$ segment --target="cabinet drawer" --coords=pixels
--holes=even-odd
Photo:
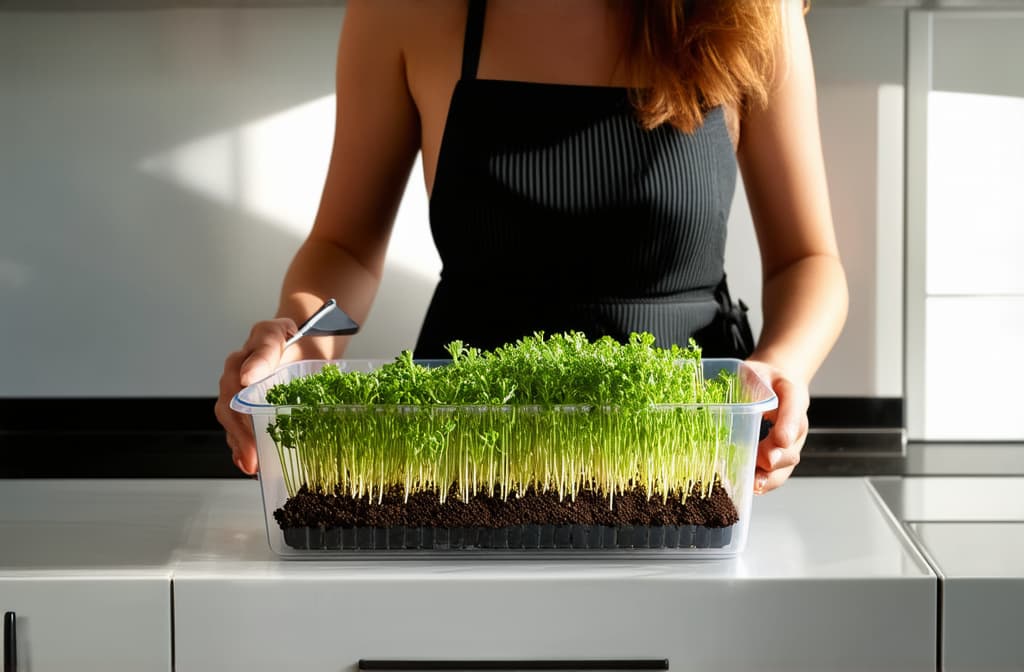
[[[12,612],[16,614],[18,672],[43,672],[73,670],[80,672],[153,671],[168,672],[171,668],[170,585],[168,579],[93,577],[0,577],[0,612]]]

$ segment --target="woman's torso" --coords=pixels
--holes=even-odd
[[[611,7],[583,0],[538,5],[490,0],[474,31],[464,10],[436,19],[444,28],[437,43],[456,42],[457,48],[410,55],[408,80],[420,114],[425,176],[430,194],[431,225],[444,268],[417,345],[417,356],[441,356],[443,343],[456,338],[487,349],[534,331],[582,330],[592,337],[607,334],[623,339],[631,330],[651,330],[662,344],[680,342],[712,321],[718,309],[713,292],[722,275],[726,221],[736,175],[728,114],[712,109],[701,128],[689,136],[668,126],[642,131],[630,109],[622,59],[622,27]]]
[[[621,58],[625,45],[625,29],[617,3],[602,0],[488,0],[477,77],[483,79],[625,87],[632,83]],[[408,5],[409,26],[404,29],[406,78],[419,115],[424,179],[428,195],[432,193],[435,173],[452,94],[460,77],[467,16],[467,0],[411,0]],[[725,109],[724,113],[734,150],[739,141],[739,116],[735,109]]]

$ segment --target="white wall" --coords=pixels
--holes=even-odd
[[[98,13],[0,14],[0,236],[0,371],[0,395],[213,395],[225,353],[242,343],[247,323],[274,310],[280,278],[314,211],[329,147],[334,51],[342,10],[307,9]]]
[[[334,50],[343,9],[189,10],[110,13],[0,13],[0,365],[0,396],[214,395],[224,354],[241,343],[251,322],[272,313],[284,268],[312,220],[321,187],[331,133]],[[838,236],[851,282],[851,313],[847,330],[811,390],[820,395],[900,396],[901,149],[903,13],[900,9],[818,9],[808,19],[819,78],[823,135]],[[400,214],[379,299],[363,332],[354,339],[349,355],[390,357],[413,342],[440,267],[427,230],[424,186],[417,168]],[[734,293],[755,307],[753,321],[758,328],[759,265],[749,216],[740,190],[730,225],[727,262]]]

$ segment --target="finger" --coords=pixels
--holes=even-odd
[[[767,471],[789,466],[794,466],[799,463],[800,455],[807,436],[807,422],[805,418],[801,421],[799,435],[794,443],[788,446],[777,446],[774,441],[767,439],[759,444],[756,462],[757,467]]]
[[[790,466],[782,469],[775,470],[769,473],[759,472],[755,475],[755,494],[764,494],[782,485],[792,474],[794,467]]]
[[[243,472],[249,475],[255,475],[258,470],[258,463],[255,444],[255,441],[241,442],[238,452],[234,453],[235,463]]]
[[[785,449],[781,448],[774,448],[768,451],[763,457],[759,455],[758,465],[763,471],[768,472],[788,467],[795,467],[800,461],[800,450],[798,446],[794,446]]]
[[[227,434],[237,437],[243,436],[247,433],[251,433],[250,421],[243,415],[232,410],[229,404],[232,397],[228,395],[223,395],[217,399],[214,409],[215,416],[222,426]]]
[[[759,467],[755,469],[754,484],[753,489],[755,494],[762,494],[767,483],[768,474],[766,470]]]
[[[214,410],[218,420],[224,428],[226,433],[226,443],[231,449],[233,454],[238,454],[241,449],[254,442],[250,421],[244,416],[230,409],[224,400],[218,400]]]
[[[257,470],[255,459],[255,454],[250,452],[243,448],[238,448],[238,443],[229,438],[229,442],[232,446],[232,461],[239,470],[248,475],[254,475]]]
[[[239,413],[232,411],[235,415],[244,419],[244,430],[230,435],[229,445],[231,446],[233,459],[236,465],[240,470],[249,475],[254,475],[258,470],[257,450],[255,438],[252,427],[251,420]]]
[[[237,455],[238,449],[238,444],[237,440],[233,435],[229,433],[225,435],[225,441],[228,447],[231,452],[233,461],[235,461],[236,465],[238,464],[238,459]]]
[[[241,386],[247,386],[271,374],[281,359],[286,341],[291,333],[295,332],[294,322],[285,318],[260,323],[255,326],[245,349],[250,352],[247,358],[242,362],[239,373]]]
[[[216,417],[229,435],[243,436],[247,433],[251,434],[251,428],[249,420],[241,414],[237,413],[230,408],[230,402],[233,397],[242,387],[239,380],[238,370],[241,362],[245,356],[244,352],[240,351],[230,354],[226,361],[225,368],[219,382],[219,395],[214,409]]]
[[[219,398],[231,397],[242,389],[239,372],[242,364],[245,360],[249,353],[244,350],[231,353],[226,359],[224,367],[218,384],[219,388]]]
[[[809,405],[809,398],[805,388],[795,384],[784,378],[778,378],[775,382],[774,387],[780,403],[773,419],[774,424],[766,440],[771,442],[776,447],[786,448],[796,443],[800,437],[806,430],[806,415]]]
[[[226,441],[236,465],[244,472],[251,474],[255,472],[255,443],[250,419],[230,408],[230,399],[242,388],[238,380],[238,364],[244,356],[244,352],[238,352],[228,356],[225,366],[225,370],[221,377],[219,387],[219,396],[214,408],[215,416],[226,431]]]
[[[232,453],[232,458],[236,466],[242,471],[250,475],[255,474],[258,469],[255,442],[252,432],[251,426],[247,421],[237,425],[231,421],[232,430],[226,433],[225,440]],[[229,409],[227,412],[234,416],[245,420],[241,415]],[[218,407],[217,411],[219,416],[223,413]]]

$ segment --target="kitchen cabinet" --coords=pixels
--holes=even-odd
[[[538,560],[500,561],[460,558],[426,561],[279,561],[268,551],[256,488],[250,483],[226,484],[204,501],[206,527],[180,551],[174,574],[176,670],[352,670],[361,659],[446,660],[578,659],[583,660],[668,659],[672,669],[845,670],[881,669],[932,670],[936,668],[936,578],[863,479],[795,479],[780,490],[756,500],[747,550],[737,559],[721,561]]]
[[[938,625],[942,667],[945,672],[966,672],[1020,670],[1024,659],[1024,641],[1019,623],[1021,606],[1024,602],[1024,497],[1024,477],[962,477],[874,478],[873,483],[895,516],[904,523],[940,578],[940,619]],[[976,450],[975,446],[962,446],[963,451]]]
[[[0,613],[15,613],[17,668],[18,672],[81,671],[169,671],[171,667],[170,553],[178,540],[173,521],[184,510],[168,506],[168,500],[155,493],[149,496],[141,482],[131,492],[113,482],[89,483],[70,481],[45,485],[32,481],[0,481]],[[15,654],[6,646],[5,655]]]
[[[17,612],[19,670],[318,670],[353,669],[362,659],[487,660],[668,660],[673,670],[857,670],[870,669],[935,670],[937,665],[937,577],[864,478],[800,478],[755,501],[747,550],[735,559],[714,561],[577,559],[489,560],[459,557],[429,560],[282,561],[271,553],[267,539],[258,482],[247,480],[0,481],[0,610]]]
[[[117,576],[73,578],[56,573],[50,576],[20,577],[0,576],[0,610],[14,613],[16,618],[16,652],[19,672],[128,670],[166,672],[171,669],[169,582],[166,577]],[[5,648],[5,656],[14,653]]]
[[[942,576],[942,602],[941,639],[943,670],[947,672],[970,672],[1020,669],[1024,661],[1024,641],[1021,637],[1020,618],[1024,597],[1024,522],[913,523],[911,527]]]

